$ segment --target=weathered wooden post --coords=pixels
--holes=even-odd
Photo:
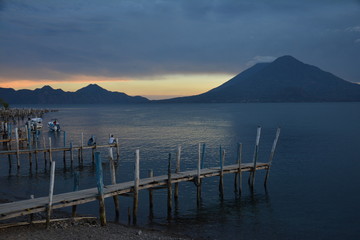
[[[153,193],[152,188],[150,188],[148,189],[149,197],[149,213],[150,211],[149,216],[151,220],[153,217]],[[148,171],[149,178],[153,178],[153,171],[152,169]]]
[[[120,149],[119,140],[120,139],[116,138],[116,146],[117,156],[116,160],[119,161],[120,159]]]
[[[180,168],[181,154],[181,145],[179,145],[177,149],[176,158],[176,168],[175,173],[179,173],[180,172]],[[174,196],[176,202],[178,200],[179,192],[179,183],[175,183],[175,191]]]
[[[224,164],[225,158],[225,150],[222,150],[220,146],[221,153],[220,151],[221,154],[220,159],[221,160],[220,163],[220,175],[219,190],[221,198],[223,197],[224,191],[223,174],[224,176],[223,171]]]
[[[66,167],[66,149],[65,151],[66,145],[66,131],[64,131],[63,136],[63,143],[64,147],[63,156],[63,163],[65,169]]]
[[[81,163],[81,139],[80,141],[78,151],[78,164],[80,167]]]
[[[171,219],[172,205],[172,191],[171,174],[171,153],[169,153],[168,164],[168,173],[167,190],[167,209],[168,219]]]
[[[8,129],[8,137],[11,141],[12,137],[12,124],[9,124]]]
[[[101,163],[100,151],[95,153],[96,163],[96,176],[98,192],[99,196],[98,195],[99,205],[99,210],[101,226],[105,226],[106,224],[106,215],[104,198],[103,187],[104,187],[103,182],[102,161]]]
[[[38,167],[38,157],[37,153],[38,149],[38,141],[36,138],[35,143],[35,156],[36,166],[36,170]]]
[[[53,193],[54,187],[55,167],[55,161],[50,161],[51,165],[50,178],[49,195],[49,199],[47,211],[47,215],[46,224],[47,228],[49,228],[50,224],[51,213],[52,209]],[[51,146],[51,143],[50,144]],[[51,150],[51,147],[50,148]]]
[[[45,136],[43,136],[43,140],[44,154],[44,159],[45,169],[47,165],[47,159],[46,154],[47,150],[46,149],[46,145]]]
[[[10,170],[12,167],[11,156],[12,155],[8,154],[8,158],[9,168]],[[11,147],[10,149],[10,145],[11,144],[7,143],[7,150],[10,151]]]
[[[77,171],[75,172],[74,173],[74,182],[73,191],[78,191],[79,189],[79,181],[80,175],[78,171]],[[76,213],[77,205],[73,205],[72,208],[72,216],[73,218],[76,217]]]
[[[49,137],[49,158],[50,164],[53,160],[52,159],[52,150],[51,141],[51,137]]]
[[[140,182],[139,166],[140,158],[139,149],[137,149],[136,152],[135,164],[134,175],[134,193],[133,210],[133,224],[136,225],[137,221],[138,202],[139,180]]]
[[[243,193],[242,192],[242,173],[241,169],[242,159],[242,143],[238,143],[237,155],[238,171],[237,175],[237,179],[236,179],[235,180],[235,189],[237,189],[236,182],[238,182],[239,186],[239,194]],[[236,175],[235,174],[235,179],[236,177]]]
[[[83,163],[83,152],[84,140],[84,136],[82,132],[81,137],[81,152],[80,150],[81,154],[81,163]]]
[[[201,163],[201,169],[205,168],[204,167],[205,157],[206,144],[204,143],[202,147]]]
[[[29,161],[30,169],[32,166],[32,153],[31,155],[32,149],[31,134],[31,130],[29,125],[26,125],[27,132],[28,138],[28,146],[29,154],[28,152]]]
[[[16,149],[17,165],[18,170],[20,167],[20,161],[19,146],[19,139],[18,128],[15,128],[15,132],[16,144]]]
[[[31,225],[33,222],[34,218],[34,214],[30,214],[30,221],[29,221]],[[34,195],[30,195],[30,199],[34,199]]]
[[[258,158],[259,144],[261,132],[261,128],[262,127],[258,126],[257,130],[256,143],[253,158],[253,172],[252,170],[250,185],[252,189],[254,186],[255,181],[256,167],[257,160]]]
[[[109,147],[109,158],[110,160],[114,160],[113,154],[113,150],[112,147]]]
[[[197,203],[198,207],[200,205],[201,197],[201,166],[201,145],[199,142],[198,147],[198,153],[197,170],[197,177],[196,181],[197,191]]]
[[[271,153],[269,159],[268,166],[266,174],[264,183],[265,187],[266,187],[270,171],[271,165],[272,165],[272,161],[274,156],[276,147],[280,133],[281,129],[279,128],[277,128],[276,136],[275,137],[272,147]]]
[[[92,155],[92,163],[94,163],[95,157],[95,155],[96,145],[95,145],[91,147]]]
[[[110,170],[111,178],[111,182],[113,185],[116,184],[116,177],[115,164],[113,159],[111,155],[110,157]],[[119,204],[119,200],[117,195],[115,195],[114,197],[113,195],[114,204],[115,208],[116,220],[118,220],[120,215]]]
[[[74,156],[73,153],[73,143],[71,140],[70,145],[70,155],[71,165],[73,165]]]

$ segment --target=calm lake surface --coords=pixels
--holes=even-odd
[[[167,219],[167,189],[154,191],[154,217],[149,219],[148,191],[141,191],[138,219],[138,225],[154,228],[164,229],[206,239],[360,239],[360,103],[293,103],[263,104],[165,104],[96,106],[92,105],[64,106],[50,106],[60,111],[44,115],[44,125],[53,118],[57,118],[67,135],[67,146],[71,141],[78,146],[83,132],[85,144],[92,134],[97,137],[97,144],[106,144],[110,133],[120,140],[120,160],[117,170],[117,182],[133,181],[134,155],[135,149],[140,148],[140,174],[142,178],[146,177],[149,169],[153,169],[155,175],[163,175],[167,173],[167,161],[169,152],[174,156],[178,145],[182,145],[182,170],[196,168],[197,151],[198,143],[206,143],[205,167],[219,165],[219,146],[226,150],[225,164],[235,163],[236,147],[238,142],[243,143],[243,162],[252,162],[257,126],[262,126],[259,161],[268,161],[277,126],[282,128],[271,171],[267,190],[263,188],[264,171],[257,171],[254,193],[247,186],[247,172],[243,177],[243,192],[241,196],[234,192],[234,175],[225,175],[225,192],[223,200],[218,193],[218,177],[203,180],[201,205],[197,208],[196,199],[196,186],[192,183],[181,183],[179,201],[174,207],[171,221]],[[16,170],[16,161],[13,157],[13,167],[9,171],[7,158],[1,158],[2,164],[0,171],[0,199],[13,200],[27,199],[33,194],[38,197],[47,195],[49,180],[49,167],[45,170],[42,155],[40,155],[38,169],[29,170],[27,157],[22,156],[21,170]],[[63,168],[62,154],[54,155],[56,162],[55,193],[73,191],[73,171],[80,171],[80,189],[96,187],[95,170],[89,150],[85,156],[84,167],[79,169],[76,156],[73,169],[68,162],[66,169]],[[120,197],[120,223],[127,224],[127,208],[132,206],[132,198]],[[78,213],[98,216],[98,203],[94,202],[78,207]],[[56,134],[48,132],[45,126],[39,137],[51,137],[54,145],[63,146],[63,133]],[[107,149],[102,149],[101,154],[103,164],[105,185],[110,184],[109,165],[107,161]],[[106,199],[108,221],[114,219],[113,199]],[[63,210],[71,212],[70,207]],[[173,156],[173,167],[176,162]]]

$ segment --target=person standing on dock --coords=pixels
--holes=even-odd
[[[109,142],[109,144],[114,144],[116,141],[113,135],[110,135]]]
[[[88,141],[88,146],[92,146],[96,145],[96,142],[95,137],[93,134],[90,139]]]

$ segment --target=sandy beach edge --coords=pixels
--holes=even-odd
[[[69,219],[51,223],[49,228],[47,229],[45,223],[39,223],[22,226],[14,226],[0,229],[0,239],[13,239],[22,240],[29,239],[50,240],[87,239],[99,239],[140,240],[144,239],[173,240],[175,239],[180,240],[185,240],[194,239],[187,236],[183,236],[173,233],[157,230],[133,226],[129,226],[112,222],[108,222],[106,226],[102,227],[97,219],[86,219],[78,220]]]

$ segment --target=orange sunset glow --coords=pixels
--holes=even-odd
[[[49,85],[55,89],[61,89],[65,91],[75,91],[90,84],[96,84],[110,91],[124,92],[125,93],[132,96],[139,95],[152,99],[161,99],[182,96],[188,96],[202,93],[220,85],[234,76],[230,74],[193,74],[183,75],[167,75],[158,77],[158,80],[154,79],[126,79],[103,77],[79,75],[70,77],[66,80],[37,80],[17,79],[5,81],[1,79],[0,87],[5,88],[12,88],[16,90],[25,89],[33,90],[37,88],[41,88],[45,85]]]

